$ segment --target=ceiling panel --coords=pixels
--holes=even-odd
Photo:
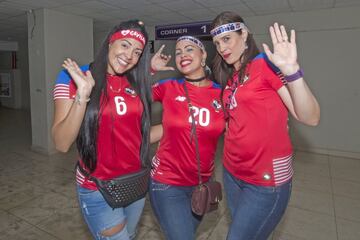
[[[242,2],[246,5],[253,11],[255,15],[263,15],[275,13],[292,11],[288,2],[288,0],[242,0]]]
[[[191,19],[185,16],[181,15],[178,13],[172,12],[174,13],[158,14],[157,15],[152,17],[155,21],[156,19],[156,24],[163,25],[169,24],[178,23],[190,22],[191,20]]]
[[[140,8],[138,7],[132,7],[131,10],[139,14],[140,16],[145,15],[150,15],[148,16],[154,15],[166,13],[169,13],[173,11],[161,6],[153,4],[149,4],[151,5],[145,5]]]
[[[103,14],[106,14],[114,18],[116,18],[118,17],[122,19],[127,18],[135,18],[137,17],[135,12],[132,11],[128,9],[117,9],[119,10],[107,11],[103,12]]]
[[[297,11],[301,11],[319,9],[330,8],[334,6],[335,2],[334,0],[289,0],[289,3],[292,10]]]
[[[241,17],[252,16],[256,14],[246,5],[242,3],[238,3],[236,4],[225,5],[209,8],[213,11],[218,14],[224,11],[232,11],[238,13]]]
[[[193,0],[196,2],[204,6],[209,8],[221,6],[225,5],[238,4],[242,2],[239,0],[221,0],[223,1],[217,0]]]
[[[159,3],[159,6],[161,6],[173,11],[178,11],[189,10],[200,9],[204,7],[204,6],[200,4],[190,0],[179,0],[175,2],[171,2]]]
[[[114,25],[123,20],[134,18],[138,18],[144,21],[147,26],[151,26],[175,23],[184,23],[194,21],[212,20],[218,13],[228,10],[239,13],[242,17],[266,15],[274,13],[304,11],[323,8],[360,6],[360,0],[0,0],[0,39],[7,35],[16,36],[26,36],[26,33],[22,34],[19,32],[27,30],[27,24],[26,11],[31,9],[46,8],[52,9],[58,11],[86,17],[94,19],[94,27],[95,31],[107,31]]]
[[[343,7],[356,6],[360,6],[360,0],[336,0],[335,5],[335,7]]]
[[[113,6],[121,8],[128,8],[130,9],[135,8],[139,8],[142,6],[152,4],[152,3],[146,0],[140,0],[142,1],[136,0],[99,0],[99,1],[110,5]]]
[[[53,8],[54,9],[68,13],[71,13],[75,15],[80,15],[87,14],[95,12],[108,11],[112,11],[116,9],[116,7],[109,5],[105,3],[93,0],[94,1],[88,1],[64,6]]]
[[[33,8],[31,6],[27,6],[22,4],[17,4],[6,1],[2,2],[0,2],[0,13],[5,14],[9,16],[15,16],[23,14],[28,10]]]
[[[47,0],[10,0],[8,1],[15,4],[20,4],[29,6],[33,9],[42,8],[51,8],[59,6],[64,4],[61,1]]]
[[[158,3],[171,2],[175,2],[178,0],[147,0],[148,2],[153,3]]]
[[[196,20],[212,20],[217,14],[216,12],[212,11],[211,10],[206,8],[201,8],[203,9],[192,10],[182,11],[181,14],[189,18],[189,19]]]
[[[27,15],[25,14],[21,14],[23,15],[14,16],[7,18],[6,21],[7,24],[11,24],[12,26],[21,27],[27,27]]]

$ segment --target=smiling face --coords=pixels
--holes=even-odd
[[[132,38],[122,38],[115,41],[109,44],[108,65],[107,69],[108,73],[114,75],[118,74],[122,74],[131,69],[137,64],[139,60],[143,50],[143,45],[138,41]]]
[[[232,65],[238,70],[240,68],[241,62],[241,56],[244,51],[246,47],[246,41],[248,33],[246,33],[248,32],[243,30],[242,33],[236,32],[227,32],[223,34],[218,35],[213,38],[213,41],[216,47],[217,51],[223,59],[227,64]]]
[[[185,77],[190,78],[198,78],[204,76],[205,72],[203,66],[200,64],[205,61],[207,54],[202,50],[195,44],[190,41],[184,40],[182,41],[178,41],[176,45],[175,54],[176,58],[175,59],[176,65],[178,69]]]

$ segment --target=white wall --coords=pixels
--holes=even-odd
[[[321,153],[360,158],[360,91],[359,62],[360,50],[358,46],[360,41],[360,8],[348,8],[316,11],[273,15],[261,17],[252,17],[245,20],[257,39],[258,47],[263,42],[271,42],[266,29],[272,22],[277,21],[297,30],[298,53],[301,65],[305,72],[305,78],[319,101],[321,108],[321,121],[319,126],[315,128],[305,126],[292,120],[291,134],[295,148]]]
[[[53,118],[53,88],[57,74],[62,69],[61,65],[65,58],[69,57],[77,60],[79,64],[89,63],[93,58],[93,23],[91,19],[72,15],[46,9],[39,9],[28,14],[29,55],[30,83],[31,107],[32,129],[32,148],[37,151],[48,153],[54,152],[54,147],[50,135],[50,130]],[[31,16],[36,13],[36,17]]]

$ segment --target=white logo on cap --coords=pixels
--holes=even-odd
[[[122,30],[121,33],[124,37],[125,36],[131,31],[129,30]]]

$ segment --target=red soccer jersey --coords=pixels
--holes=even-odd
[[[101,101],[105,101],[101,110],[102,114],[99,123],[97,149],[97,166],[92,175],[100,179],[104,180],[116,177],[125,174],[135,172],[140,169],[141,165],[140,158],[140,146],[142,138],[141,131],[141,117],[143,110],[143,106],[140,99],[136,94],[134,89],[130,85],[126,77],[107,75],[107,89],[108,99],[103,95]],[[72,80],[60,79],[58,78],[55,88],[54,95],[54,99],[64,98],[73,99],[76,92],[76,86]],[[89,180],[78,170],[76,174],[77,183],[84,187],[91,189],[96,189],[96,184]],[[60,90],[64,93],[59,94]]]
[[[277,92],[283,85],[282,80],[276,75],[264,54],[259,54],[249,65],[246,72],[247,81],[233,90],[229,87],[226,88],[224,94],[224,102],[229,101],[230,105],[228,110],[229,120],[228,130],[225,135],[224,148],[224,165],[226,169],[236,177],[252,184],[266,186],[275,186],[283,183],[291,179],[293,173],[292,166],[292,148],[290,139],[288,133],[288,111]]]
[[[163,123],[163,136],[156,154],[152,160],[153,169],[151,173],[153,178],[158,181],[163,183],[180,186],[192,186],[199,183],[198,175],[198,171],[194,140],[190,141],[191,133],[191,119],[183,84],[186,84],[191,102],[194,107],[194,116],[196,121],[196,125],[199,148],[201,167],[201,175],[204,182],[208,181],[214,169],[214,156],[218,140],[225,127],[224,116],[220,101],[220,86],[212,82],[209,86],[203,87],[197,87],[181,79],[167,79],[156,83],[153,87],[153,100],[162,102],[163,108],[162,125]]]

